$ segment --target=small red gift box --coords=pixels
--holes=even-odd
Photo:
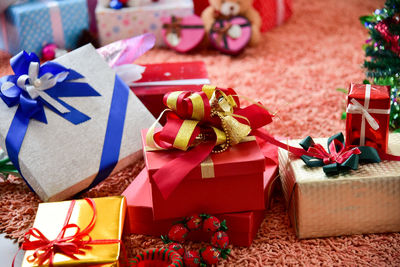
[[[375,147],[378,151],[387,152],[389,128],[390,104],[390,87],[366,84],[354,84],[352,83],[349,90],[347,107],[346,132],[346,145],[367,146]]]
[[[254,0],[253,4],[254,8],[258,11],[260,15],[262,20],[261,31],[264,32],[282,24],[290,18],[292,14],[292,0]],[[209,6],[208,0],[194,0],[194,11],[196,15],[200,16],[204,9]]]
[[[162,101],[165,94],[172,91],[201,91],[203,85],[210,83],[204,62],[200,61],[194,62],[165,63],[157,64],[152,64],[142,65],[146,67],[146,69],[142,75],[142,79],[134,83],[131,89],[153,115],[157,118],[165,108]],[[159,122],[165,122],[164,118]]]
[[[161,220],[157,221],[153,220],[153,208],[151,192],[151,184],[150,184],[147,171],[143,170],[123,193],[127,200],[127,213],[124,232],[128,234],[140,234],[158,236],[168,233],[173,223],[182,218]],[[226,220],[228,228],[228,233],[231,243],[236,246],[250,246],[264,218],[265,210],[259,210],[257,211],[252,211],[236,213],[229,213],[217,215],[220,220]],[[264,174],[264,197],[266,208],[268,207],[276,180],[278,167],[276,161],[270,160],[266,161],[266,168]],[[195,241],[209,241],[211,237],[201,232],[194,232],[189,234],[188,239]],[[266,144],[267,153],[274,158],[277,158],[277,148],[269,144]]]
[[[256,141],[251,136],[247,138],[248,142],[243,142],[231,147],[225,152],[217,154],[212,153],[203,163],[192,170],[176,188],[172,194],[165,199],[153,179],[153,175],[163,166],[186,152],[178,150],[158,151],[146,151],[146,131],[144,130],[142,134],[145,161],[152,187],[153,213],[155,220],[181,217],[193,213],[205,212],[213,214],[259,210],[264,209],[264,198],[263,175],[265,167],[265,159]],[[174,177],[165,177],[165,179],[174,179]]]

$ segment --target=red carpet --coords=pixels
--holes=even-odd
[[[310,135],[315,137],[328,136],[344,130],[344,122],[339,119],[344,106],[345,94],[336,92],[335,88],[347,86],[349,82],[361,82],[365,77],[360,67],[363,61],[364,53],[361,47],[367,37],[366,31],[359,22],[358,17],[383,6],[384,0],[330,0],[320,1],[294,0],[294,15],[288,23],[265,34],[262,44],[258,47],[247,49],[242,55],[232,58],[213,51],[203,51],[188,55],[178,55],[171,51],[159,49],[152,50],[140,59],[138,63],[150,63],[201,60],[205,61],[213,83],[221,87],[233,87],[241,94],[251,98],[260,100],[273,111],[278,111],[279,119],[267,127],[268,131],[276,135],[294,138],[300,138]],[[282,198],[278,195],[269,211],[254,243],[250,248],[233,248],[232,256],[221,264],[227,266],[255,266],[278,265],[308,266],[313,265],[342,266],[400,266],[400,234],[361,235],[307,240],[297,240],[288,220]],[[0,232],[8,233],[11,238],[20,238],[33,221],[38,201],[37,197],[17,178],[0,184]],[[144,163],[140,162],[112,177],[86,194],[90,196],[103,196],[121,193],[142,167]],[[133,235],[124,237],[130,256],[134,255],[143,248],[162,246],[161,239]],[[0,73],[6,73],[7,58],[3,55],[0,67]]]

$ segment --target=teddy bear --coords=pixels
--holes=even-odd
[[[220,17],[224,18],[225,17],[242,16],[246,18],[250,21],[252,29],[252,33],[250,41],[250,45],[254,46],[258,44],[260,40],[261,35],[260,30],[262,21],[260,15],[257,10],[253,6],[253,0],[209,0],[209,6],[202,12],[201,17],[203,21],[206,32],[210,32],[211,28],[216,20]]]

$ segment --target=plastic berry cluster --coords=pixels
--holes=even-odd
[[[229,244],[229,238],[226,232],[228,228],[227,228],[225,220],[221,222],[218,218],[207,214],[198,214],[185,218],[173,225],[169,231],[167,236],[163,236],[161,237],[165,244],[169,244],[168,249],[176,250],[183,258],[185,266],[192,267],[205,266],[217,264],[220,258],[227,258],[231,250],[226,248]],[[212,233],[210,245],[197,251],[195,250],[186,250],[182,245],[191,231],[196,231],[201,230],[204,232]]]

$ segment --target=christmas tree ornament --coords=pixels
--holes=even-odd
[[[206,217],[203,223],[203,231],[208,232],[213,232],[220,228],[220,222],[217,218],[213,216],[209,216],[208,218]]]
[[[202,220],[200,216],[196,214],[194,215],[193,215],[188,218],[187,225],[189,230],[196,230],[200,228],[201,226]]]
[[[201,261],[199,252],[198,251],[190,250],[188,251],[186,251],[183,258],[185,266],[190,267],[197,267],[201,265]]]
[[[189,231],[183,224],[175,224],[170,230],[168,234],[168,237],[169,239],[179,243],[182,243],[185,239]]]
[[[211,244],[216,247],[223,249],[225,249],[229,244],[229,238],[226,232],[222,231],[218,231],[214,233],[211,240]]]

